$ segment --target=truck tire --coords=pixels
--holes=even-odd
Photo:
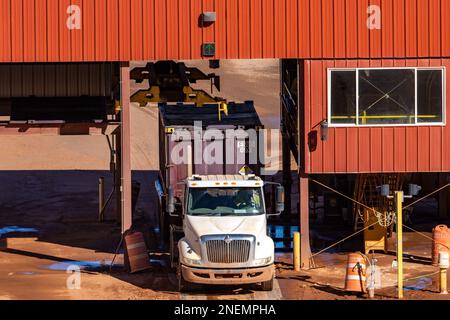
[[[273,286],[274,278],[272,278],[272,279],[261,283],[261,287],[262,291],[271,291],[273,290]]]

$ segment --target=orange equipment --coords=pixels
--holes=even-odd
[[[450,253],[450,229],[445,225],[438,225],[433,229],[432,236],[433,240],[432,245],[432,266],[438,266],[439,262],[439,252],[446,252]]]

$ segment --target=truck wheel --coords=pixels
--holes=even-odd
[[[262,291],[272,291],[273,289],[273,285],[274,279],[272,278],[271,280],[267,281],[261,283],[261,287]]]

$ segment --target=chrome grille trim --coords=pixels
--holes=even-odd
[[[254,237],[250,236],[230,235],[222,235],[218,236],[208,236],[202,237],[202,241],[207,258],[210,263],[217,264],[245,264],[249,262],[253,253],[253,249]]]

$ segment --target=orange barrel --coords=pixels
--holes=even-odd
[[[450,229],[445,225],[438,225],[433,229],[432,236],[433,240],[432,247],[432,264],[433,266],[437,266],[439,262],[439,252],[441,251],[450,253]]]
[[[346,273],[345,286],[345,291],[360,292],[366,292],[366,265],[364,257],[359,253],[350,253],[348,256]]]
[[[133,273],[151,268],[148,252],[142,232],[135,232],[131,231],[125,235],[126,257],[131,273]]]

